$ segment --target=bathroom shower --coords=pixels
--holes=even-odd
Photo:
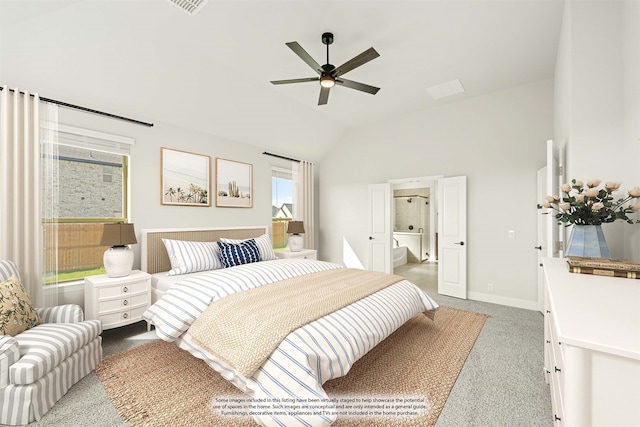
[[[399,242],[398,246],[407,246],[407,262],[414,263],[420,263],[430,258],[429,238],[430,226],[429,188],[415,188],[413,189],[394,190],[394,206],[395,210],[394,239]]]

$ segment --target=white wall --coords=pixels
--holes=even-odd
[[[67,109],[60,109],[59,122],[67,124],[136,138],[130,157],[130,201],[131,221],[135,224],[136,234],[140,237],[140,230],[144,228],[177,227],[228,226],[239,225],[271,225],[271,165],[289,166],[290,162],[277,159],[262,154],[264,150],[260,148],[161,123],[154,123],[154,127],[148,128]],[[210,156],[211,164],[211,192],[213,197],[215,192],[215,158],[219,157],[253,164],[253,208],[232,208],[216,207],[212,197],[211,207],[185,206],[169,206],[160,204],[160,147],[182,150]],[[140,245],[133,246],[136,253],[135,266],[139,267],[140,263],[139,255]]]
[[[464,175],[468,176],[468,297],[534,309],[537,298],[536,229],[536,170],[544,166],[546,140],[551,138],[553,133],[553,81],[546,80],[409,114],[364,128],[345,136],[336,149],[323,159],[320,174],[320,257],[335,262],[342,261],[342,242],[345,237],[363,264],[367,265],[368,184],[404,178],[439,175],[451,176]],[[515,231],[516,239],[507,239],[509,229]],[[493,284],[493,293],[488,292],[488,283]]]
[[[594,2],[571,1],[566,4],[556,70],[555,89],[555,139],[566,143],[567,169],[567,180],[573,178],[585,180],[595,178],[605,181],[621,181],[623,191],[640,184],[640,170],[637,165],[640,158],[640,83],[640,2],[629,1]],[[603,225],[612,256],[630,258],[640,261],[640,227],[619,223]]]
[[[137,237],[140,243],[140,230],[144,228],[183,227],[216,227],[252,225],[271,225],[271,166],[290,167],[290,162],[263,155],[261,148],[219,138],[209,135],[157,122],[150,128],[63,108],[59,111],[59,122],[66,124],[135,138],[135,144],[132,149],[130,160],[130,220],[134,223]],[[253,208],[228,208],[216,207],[214,198],[210,207],[183,206],[167,206],[160,203],[160,147],[176,149],[211,156],[211,190],[213,195],[215,183],[215,158],[219,157],[253,164]],[[60,303],[76,303],[84,305],[84,294],[82,286],[70,286],[62,289]],[[140,244],[132,245],[135,255],[134,268],[140,268]],[[87,105],[91,105],[91,100],[87,100]]]

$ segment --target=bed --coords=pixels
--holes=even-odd
[[[353,363],[415,315],[423,313],[433,319],[438,305],[414,284],[396,276],[348,269],[341,265],[317,260],[297,259],[278,259],[272,251],[267,227],[239,227],[235,228],[162,229],[142,230],[142,269],[153,275],[153,303],[142,317],[155,327],[158,338],[171,342],[201,359],[250,398],[248,412],[261,426],[330,426],[338,416],[334,404],[321,387],[324,382],[347,374]],[[201,251],[218,250],[213,255],[207,251],[206,258],[219,258],[214,269],[208,264],[186,268],[175,259],[181,260],[186,246],[190,255],[203,260]],[[314,402],[315,411],[307,408],[287,411],[292,405],[260,405],[275,402]],[[300,324],[281,325],[301,315]],[[360,294],[360,288],[374,286],[375,290]],[[277,304],[281,298],[290,307],[285,310]],[[265,322],[280,318],[273,326]],[[261,354],[249,353],[255,346]],[[231,323],[237,316],[239,323]]]

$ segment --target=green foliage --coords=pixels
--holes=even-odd
[[[614,222],[620,220],[631,224],[640,223],[640,220],[630,218],[629,215],[636,213],[640,210],[640,204],[630,203],[640,197],[640,187],[635,187],[630,190],[625,197],[615,198],[612,193],[619,189],[620,184],[616,182],[607,182],[603,188],[598,188],[600,180],[589,180],[585,186],[582,181],[573,179],[570,184],[565,184],[560,187],[563,196],[547,196],[546,201],[537,205],[537,209],[551,209],[545,213],[555,212],[555,217],[559,223],[568,226],[573,224],[584,225],[597,225]]]

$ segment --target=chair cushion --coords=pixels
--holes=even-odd
[[[15,384],[30,384],[36,381],[53,369],[68,357],[97,337],[102,331],[101,322],[97,320],[89,320],[78,323],[45,323],[25,331],[15,337],[20,347],[21,358],[10,367],[10,383]]]
[[[12,275],[9,279],[0,283],[0,334],[14,336],[41,323],[42,322],[35,310],[22,284],[16,275]]]
[[[16,265],[13,261],[9,260],[0,260],[0,281],[4,281],[9,279],[13,274],[20,280],[20,275],[18,269]]]

